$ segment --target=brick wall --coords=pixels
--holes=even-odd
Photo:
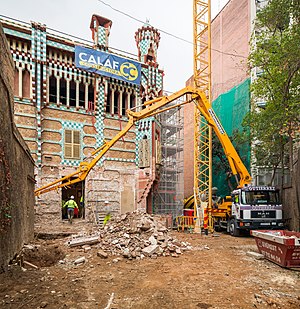
[[[13,121],[13,94],[12,90],[13,80],[13,70],[14,66],[1,24],[0,25],[0,125],[0,227],[0,272],[6,269],[7,264],[22,247],[25,242],[29,242],[33,237],[34,215],[34,162],[26,145],[16,127]]]
[[[249,44],[251,27],[250,8],[250,0],[230,0],[227,4],[212,22],[211,27],[212,61],[212,100],[214,100],[221,94],[229,90],[243,81],[249,76],[247,68],[247,59],[249,51]]]
[[[212,100],[214,100],[223,93],[228,91],[249,77],[247,69],[247,58],[249,51],[250,29],[250,1],[246,0],[230,0],[227,4],[211,23],[211,34],[212,56],[211,64],[212,76]],[[194,164],[194,108],[192,104],[184,105],[184,198],[193,194]],[[192,85],[192,77],[187,81],[186,85]]]

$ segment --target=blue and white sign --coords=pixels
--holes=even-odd
[[[141,78],[141,64],[135,61],[117,56],[112,54],[100,51],[79,46],[75,46],[75,63],[76,67],[90,72],[109,77],[112,77],[120,80],[139,85]]]

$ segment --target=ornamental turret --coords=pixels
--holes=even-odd
[[[135,34],[135,38],[138,50],[138,55],[139,61],[145,63],[152,62],[156,63],[157,61],[157,51],[159,44],[160,39],[160,35],[159,31],[147,23],[145,24],[144,24],[142,28],[138,29],[136,33]]]

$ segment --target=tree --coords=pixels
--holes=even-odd
[[[251,43],[251,49],[249,59],[249,65],[250,69],[257,68],[261,71],[251,86],[251,96],[254,103],[263,100],[266,104],[262,109],[258,109],[255,104],[251,111],[245,119],[244,124],[249,126],[252,140],[258,141],[254,151],[257,166],[263,166],[272,167],[275,174],[277,167],[285,168],[283,167],[288,166],[291,173],[293,168],[293,148],[299,136],[300,122],[300,106],[299,102],[300,88],[300,59],[299,55],[300,37],[300,28],[299,24],[300,8],[300,4],[299,0],[270,0],[268,4],[258,13],[255,22],[255,27]]]

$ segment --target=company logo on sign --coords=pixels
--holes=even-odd
[[[124,58],[111,54],[79,46],[75,46],[75,63],[76,67],[101,75],[114,78],[128,82],[136,84],[140,84],[141,68],[141,64],[135,61]]]

